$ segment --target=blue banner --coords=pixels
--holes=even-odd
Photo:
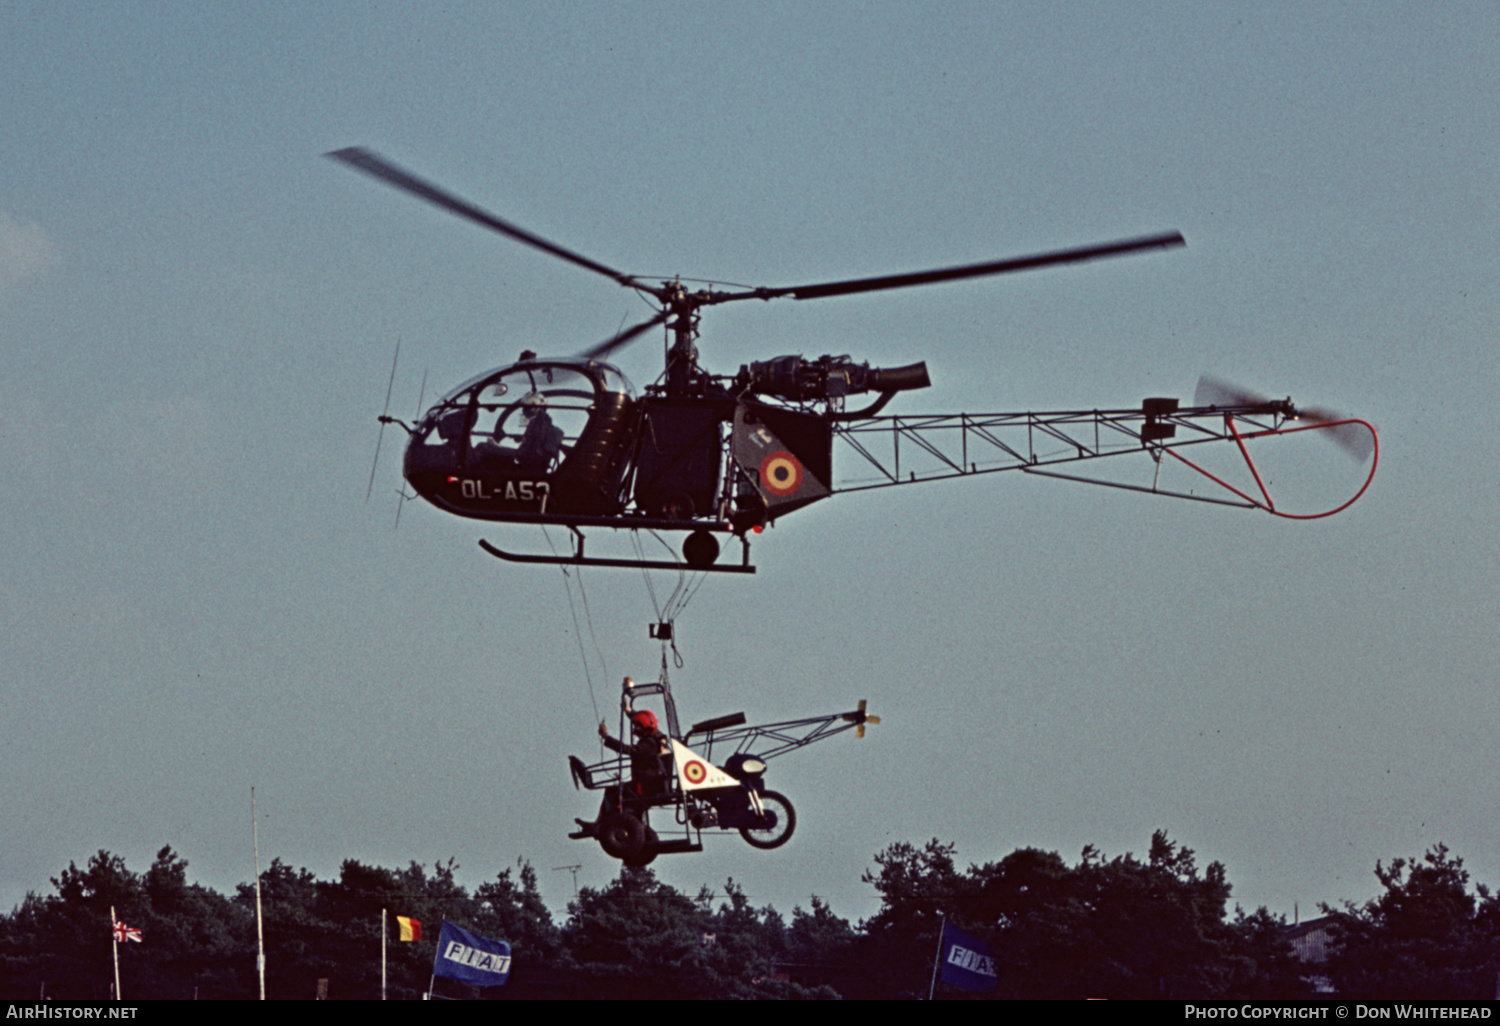
[[[510,946],[507,942],[493,940],[475,935],[444,920],[435,954],[433,974],[480,986],[500,986],[507,982],[511,963]]]
[[[981,990],[993,987],[997,984],[997,966],[989,951],[987,943],[945,923],[940,957],[942,963],[941,980],[972,990]]]

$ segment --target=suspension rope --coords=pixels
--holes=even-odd
[[[649,573],[643,566],[642,570],[658,621],[672,626],[707,578],[707,572],[689,572],[685,569],[678,569],[678,583],[664,604],[659,602]],[[675,630],[671,637],[663,642],[663,665],[665,674],[666,652],[670,646],[675,664],[680,670],[685,664],[684,658],[675,645]],[[652,537],[669,553],[675,557],[675,551],[656,530],[648,530]],[[638,560],[645,562],[644,549],[636,531],[632,533]]]
[[[602,721],[585,649],[576,609],[572,593],[571,578],[566,567],[560,565],[574,627],[574,633],[579,651],[595,721]],[[580,574],[578,580],[579,590],[583,600],[588,628],[601,664],[601,675],[605,672],[604,660],[597,643]],[[544,524],[543,533],[554,555],[557,556],[557,549]]]
[[[648,594],[651,600],[658,622],[665,622],[662,616],[661,606],[657,598],[653,584],[648,570],[642,565],[642,572]],[[638,562],[642,563],[646,561],[643,547],[640,539],[638,530],[631,530],[631,539]]]
[[[590,639],[601,667],[601,678],[608,679],[607,665],[597,638],[580,568],[576,579],[585,613],[585,621],[588,627]],[[594,707],[596,718],[598,715],[597,702]],[[591,687],[591,701],[593,696]]]

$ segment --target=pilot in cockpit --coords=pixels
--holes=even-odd
[[[546,473],[561,451],[564,437],[564,431],[555,425],[546,410],[546,400],[541,394],[533,392],[522,400],[521,413],[526,425],[516,452],[516,460],[522,470],[537,473]]]
[[[512,470],[539,475],[549,473],[562,450],[565,435],[562,429],[556,426],[547,411],[545,397],[537,392],[531,392],[506,410],[499,418],[492,431],[486,429],[483,437],[474,446],[470,454],[469,469],[480,472],[501,473]],[[513,433],[518,426],[510,416],[517,412],[522,423],[519,436]],[[520,443],[514,447],[505,442],[518,438]],[[508,423],[512,431],[506,430]]]

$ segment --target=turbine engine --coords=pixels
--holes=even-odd
[[[931,382],[924,362],[893,368],[871,368],[868,363],[854,364],[849,356],[824,356],[810,361],[798,355],[789,355],[762,362],[753,362],[741,368],[734,382],[740,390],[795,401],[831,400],[872,391],[887,393],[930,387]]]

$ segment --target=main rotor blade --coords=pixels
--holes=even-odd
[[[670,311],[663,311],[655,316],[619,333],[589,349],[577,354],[582,358],[592,360],[602,359],[614,350],[625,345],[651,328],[664,322],[670,315]]]
[[[757,290],[757,297],[769,298],[788,295],[800,300],[916,286],[961,279],[993,275],[1130,254],[1155,248],[1171,248],[1185,245],[1185,238],[1176,231],[1092,246],[976,264],[902,274],[792,287]]]
[[[610,278],[623,285],[633,286],[634,278],[553,243],[493,215],[442,189],[406,171],[370,150],[360,147],[351,147],[326,153],[330,157],[473,222],[574,264]]]

